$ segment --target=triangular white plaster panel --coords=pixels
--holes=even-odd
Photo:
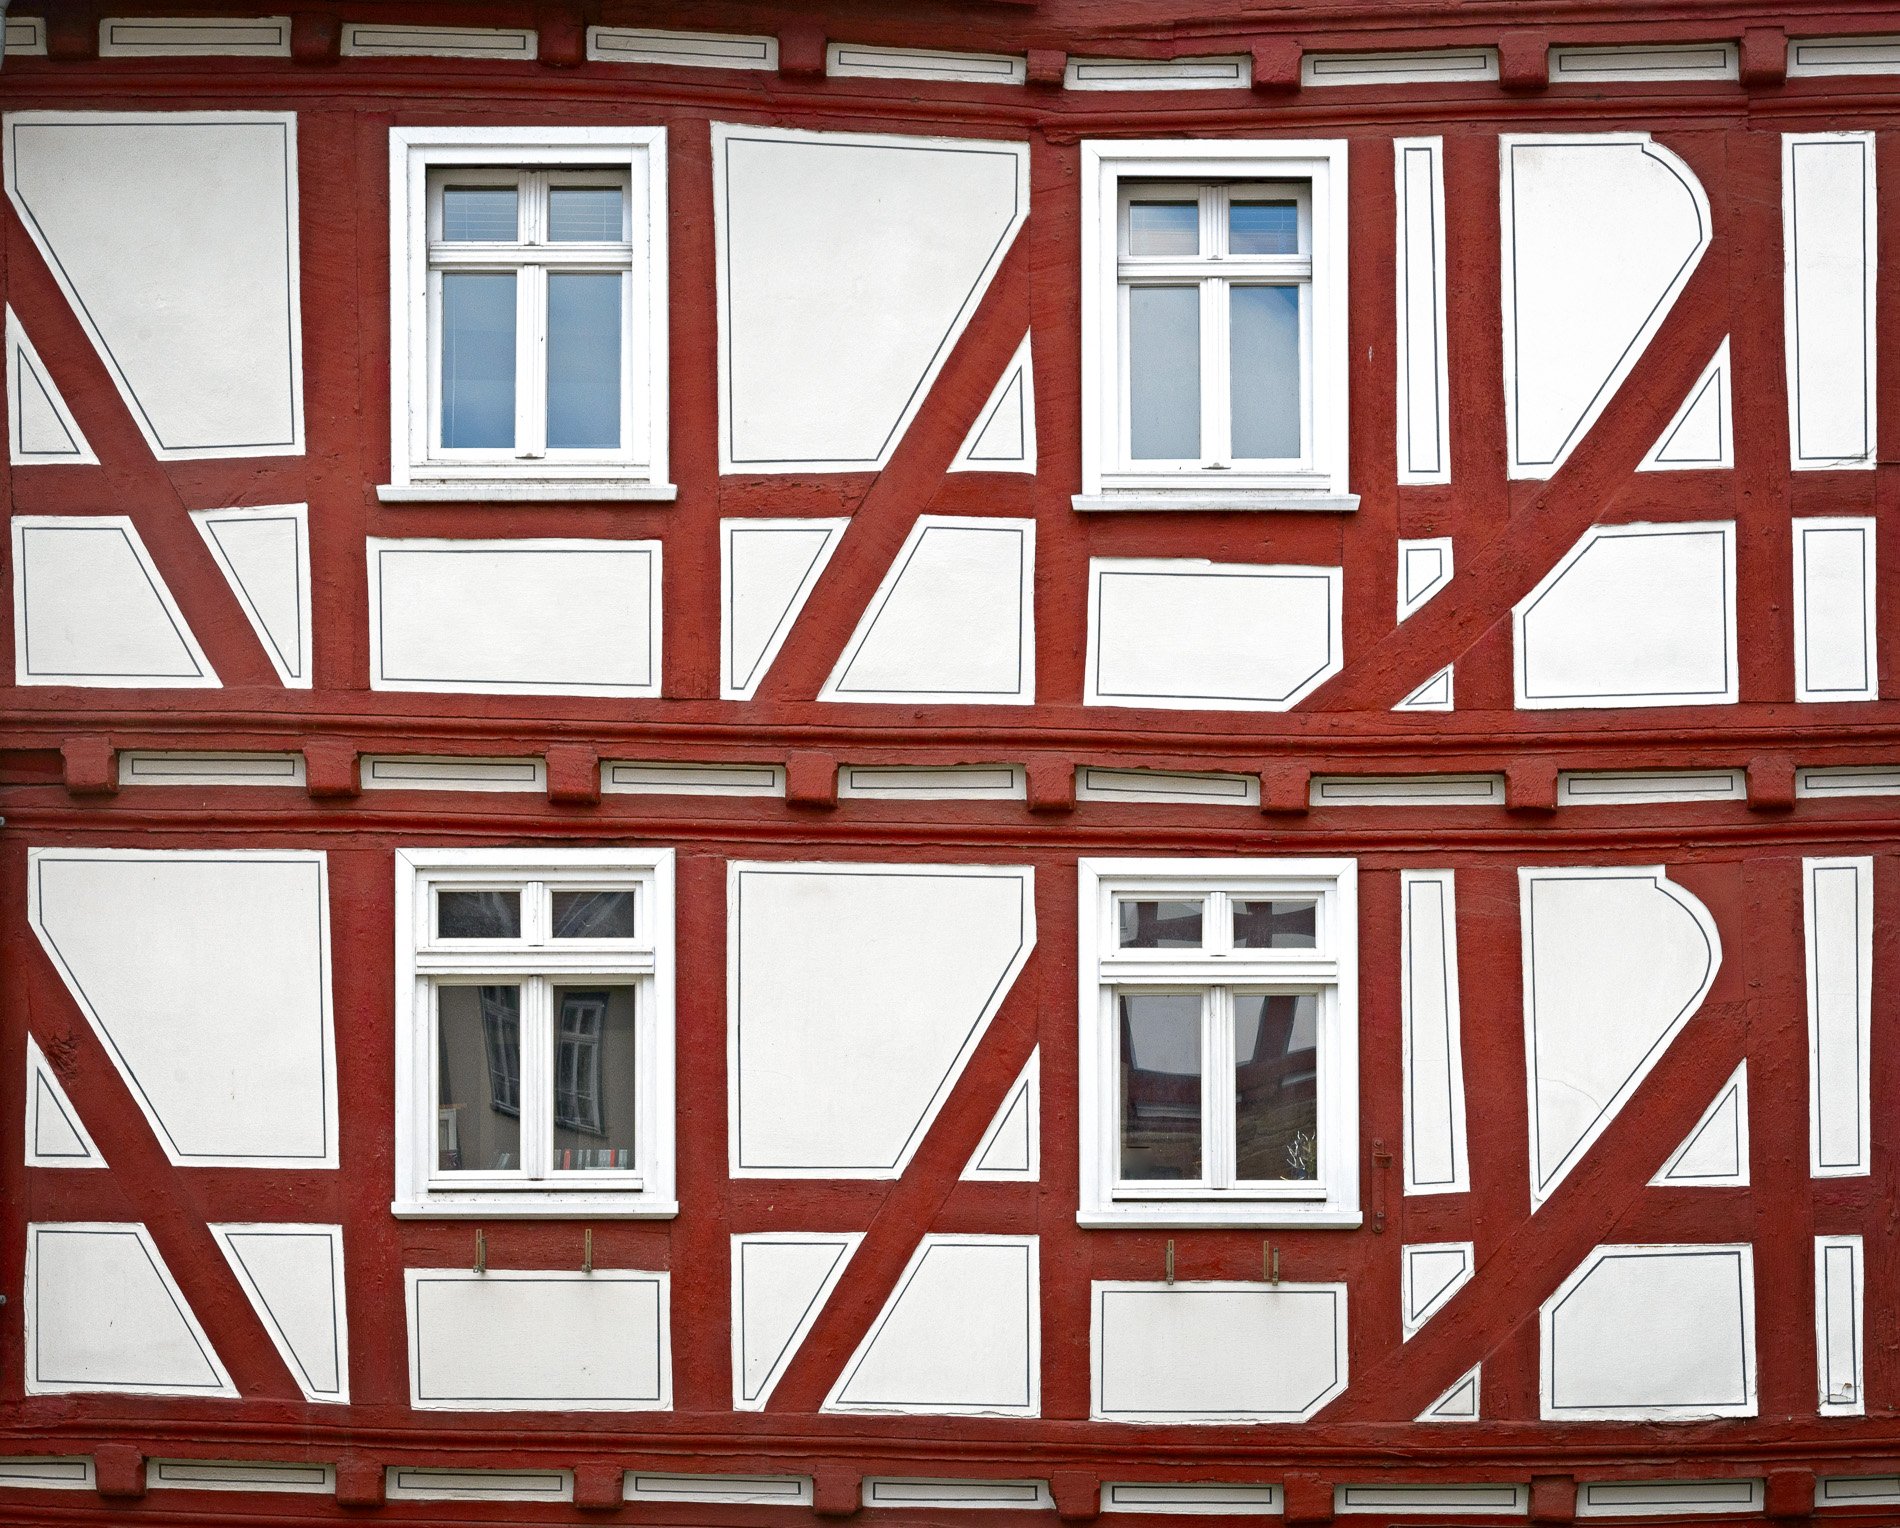
[[[1450,583],[1454,573],[1454,549],[1452,537],[1399,541],[1397,613],[1401,623]]]
[[[1538,479],[1552,477],[1599,417],[1660,327],[1710,242],[1712,223],[1706,194],[1687,164],[1642,132],[1504,136],[1501,140],[1504,361],[1510,477]]]
[[[1037,457],[1034,409],[1033,369],[1030,336],[1026,334],[952,462],[948,470],[1035,473]]]
[[[1416,1419],[1422,1422],[1477,1421],[1480,1414],[1481,1382],[1481,1364],[1476,1364],[1456,1381]]]
[[[1693,1128],[1650,1182],[1652,1186],[1708,1187],[1749,1185],[1749,1152],[1746,1061],[1737,1067]]]
[[[1031,704],[1035,685],[1033,597],[1035,534],[1034,521],[980,517],[920,516],[820,694],[821,700],[865,702]]]
[[[1474,1245],[1469,1242],[1404,1246],[1402,1250],[1402,1319],[1404,1340],[1409,1340],[1475,1273]]]
[[[1396,712],[1449,712],[1454,710],[1454,665],[1448,664],[1431,676],[1391,709]]]
[[[1690,390],[1680,408],[1638,467],[1638,471],[1696,470],[1723,469],[1733,467],[1730,348],[1726,335],[1699,379]]]
[[[721,522],[722,562],[722,699],[751,699],[783,645],[850,521],[838,519],[726,519]]]
[[[1669,880],[1663,867],[1520,868],[1526,1052],[1529,1087],[1531,1197],[1533,1209],[1540,1207],[1598,1138],[1704,1000],[1721,964],[1721,942],[1714,920],[1699,900]]]
[[[761,1410],[843,1274],[864,1233],[847,1233],[756,1233],[732,1237],[732,1341],[733,1403],[735,1410]]]
[[[9,459],[13,465],[96,465],[98,461],[10,304],[5,310],[6,394],[9,423]]]
[[[967,1181],[1035,1181],[1039,1175],[1039,1046],[1009,1091],[960,1177]]]
[[[195,511],[191,517],[237,597],[279,677],[288,688],[311,688],[311,598],[307,506],[293,504],[253,508]]]
[[[100,1169],[108,1165],[36,1041],[27,1036],[25,1165],[36,1167]]]
[[[270,1223],[266,1224],[213,1224],[209,1227],[275,1345],[308,1401],[345,1404],[349,1399],[347,1322],[341,1225]]]
[[[891,1296],[825,1402],[825,1411],[1033,1416],[1039,1413],[1039,1319],[1038,1242],[1036,1237],[926,1235]]]

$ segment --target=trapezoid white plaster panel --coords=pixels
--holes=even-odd
[[[1747,1066],[1743,1061],[1721,1087],[1707,1109],[1650,1182],[1651,1186],[1682,1187],[1748,1186],[1749,1180]]]
[[[143,1223],[29,1223],[25,1285],[25,1389],[27,1394],[100,1393],[237,1397],[236,1389]]]
[[[311,588],[307,507],[303,503],[272,506],[193,511],[191,518],[237,598],[280,679],[289,688],[311,688]]]
[[[1032,870],[1026,867],[733,862],[728,871],[728,999],[730,1159],[734,1177],[900,1177],[1026,961],[1035,941]]]
[[[925,1235],[877,1319],[845,1367],[822,1409],[829,1412],[1037,1416],[1040,1409],[1040,1376],[1038,1240],[1035,1236]]]
[[[1021,1074],[1011,1087],[959,1178],[965,1181],[1003,1181],[1034,1182],[1039,1176],[1040,1121],[1039,1116],[1040,1074],[1039,1047],[1033,1051]]]
[[[1807,962],[1807,1007],[1810,1068],[1809,1110],[1811,1142],[1811,1177],[1863,1176],[1871,1171],[1871,999],[1873,952],[1873,862],[1871,856],[1803,859],[1804,916]]]
[[[1308,1419],[1347,1385],[1347,1287],[1343,1284],[1267,1284],[1239,1282],[1097,1282],[1092,1284],[1092,1416],[1098,1420],[1167,1423],[1293,1422]]]
[[[152,450],[162,459],[302,454],[304,449],[299,286],[297,124],[294,112],[10,112],[5,119],[5,186],[21,220],[88,333]]]
[[[1475,1250],[1472,1242],[1411,1244],[1401,1248],[1401,1307],[1403,1339],[1408,1340],[1471,1279],[1475,1272]]]
[[[769,1232],[735,1235],[732,1239],[732,1348],[733,1404],[735,1410],[762,1410],[836,1286],[863,1237],[861,1232]]]
[[[1090,559],[1089,629],[1084,698],[1086,704],[1171,709],[1282,711],[1292,707],[1342,667],[1342,568],[1219,563],[1191,559]]]
[[[1456,929],[1455,874],[1452,870],[1401,870],[1402,1049],[1405,1078],[1404,1190],[1407,1195],[1463,1192],[1469,1189]]]
[[[918,518],[819,695],[822,701],[1031,705],[1035,695],[1034,593],[1035,521],[926,515]]]
[[[541,539],[478,541],[369,539],[368,546],[371,688],[380,690],[510,694],[556,694],[651,698],[661,690],[661,544],[656,541]]]
[[[29,1033],[26,1044],[25,1101],[25,1166],[46,1168],[104,1169],[107,1163],[37,1042]]]
[[[492,1270],[405,1269],[411,1407],[432,1410],[584,1412],[671,1409],[669,1273],[637,1270]]]
[[[1476,1421],[1480,1418],[1482,1365],[1475,1364],[1415,1419],[1420,1422],[1453,1422]]]
[[[28,916],[39,941],[124,1079],[172,1163],[177,1165],[288,1168],[335,1167],[337,1159],[336,1067],[332,1019],[326,858],[322,852],[291,850],[189,851],[47,848],[29,850]]]
[[[1396,332],[1398,481],[1402,484],[1435,484],[1451,482],[1447,340],[1445,228],[1442,137],[1394,139],[1397,210],[1397,323]]]
[[[721,695],[724,699],[751,699],[783,645],[850,522],[848,518],[825,519],[725,519],[721,521],[722,616]]]
[[[1500,137],[1504,355],[1509,477],[1539,479],[1553,476],[1602,413],[1659,328],[1710,243],[1712,225],[1706,194],[1688,165],[1645,133],[1506,135]]]
[[[1445,713],[1455,710],[1455,673],[1453,664],[1448,664],[1429,677],[1392,708],[1395,713]]]
[[[1817,517],[1794,519],[1794,652],[1796,699],[1802,702],[1875,700],[1879,698],[1877,647],[1876,522],[1871,518]]]
[[[1676,1244],[1597,1246],[1541,1308],[1541,1416],[1546,1420],[1685,1420],[1756,1415],[1753,1260],[1750,1245]]]
[[[884,467],[981,300],[1028,213],[1028,152],[1025,144],[998,141],[807,131],[714,123],[713,133],[722,473],[867,471]]]
[[[1448,585],[1454,574],[1453,540],[1449,537],[1398,541],[1398,621],[1403,622]]]
[[[1515,699],[1519,709],[1544,709],[1733,704],[1739,699],[1734,522],[1592,526],[1514,611]]]
[[[219,680],[153,562],[131,519],[123,516],[15,516],[12,521],[13,578],[16,684],[111,688],[217,688]]]
[[[1785,362],[1789,400],[1791,465],[1794,470],[1873,468],[1877,456],[1876,351],[1877,203],[1874,133],[1862,131],[1783,133],[1782,140]]]
[[[1031,337],[1027,332],[983,407],[948,469],[953,472],[966,471],[1035,473],[1037,461]]]
[[[1858,1234],[1815,1237],[1815,1284],[1818,1408],[1821,1415],[1864,1415],[1866,1409],[1864,1375],[1864,1239]]]
[[[1637,471],[1714,470],[1734,467],[1732,423],[1732,376],[1729,338],[1725,335],[1708,365],[1688,393],[1679,409],[1639,465]]]
[[[1721,937],[1707,908],[1657,867],[1539,867],[1519,869],[1526,1053],[1529,1090],[1531,1204],[1534,1210],[1546,1200],[1598,1138],[1704,1000],[1722,961]]]
[[[5,309],[6,399],[9,424],[9,460],[14,465],[96,465],[98,460],[11,305]]]
[[[208,1226],[277,1350],[307,1400],[322,1403],[348,1403],[348,1339],[342,1226],[338,1225],[281,1223],[228,1223]]]

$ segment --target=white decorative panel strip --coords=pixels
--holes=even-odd
[[[1710,801],[1745,801],[1747,797],[1746,771],[1741,769],[1690,770],[1559,772],[1557,799],[1559,807],[1608,804],[1629,805]]]
[[[335,1466],[324,1463],[277,1463],[258,1461],[224,1461],[173,1459],[152,1459],[147,1462],[146,1483],[149,1490],[169,1489],[309,1494],[332,1494],[335,1489]]]
[[[1720,41],[1705,43],[1662,43],[1607,46],[1565,45],[1551,47],[1547,58],[1551,84],[1702,80],[1739,80],[1739,49],[1735,42]]]
[[[1418,1416],[1418,1422],[1454,1422],[1477,1421],[1480,1415],[1482,1364],[1475,1364]]]
[[[865,1507],[899,1507],[917,1509],[1051,1509],[1055,1504],[1047,1482],[1039,1480],[930,1479],[887,1477],[867,1477],[863,1480],[862,1501]]]
[[[1026,783],[1023,765],[965,765],[934,767],[846,765],[839,770],[838,791],[839,799],[974,800],[1026,800]]]
[[[1451,480],[1446,316],[1443,139],[1432,137],[1394,140],[1397,211],[1397,301],[1398,479],[1401,484],[1447,483]],[[1450,573],[1447,549],[1446,576]]]
[[[1463,1515],[1524,1516],[1529,1510],[1529,1486],[1511,1484],[1477,1484],[1448,1482],[1440,1484],[1346,1484],[1335,1487],[1335,1511],[1342,1515],[1373,1514],[1399,1516],[1453,1512]]]
[[[8,17],[4,23],[4,56],[46,56],[45,18],[35,16],[25,17]]]
[[[1076,788],[1077,801],[1118,801],[1140,803],[1212,804],[1258,806],[1260,783],[1256,775],[1171,772],[1086,766],[1078,772]]]
[[[14,1456],[0,1458],[0,1489],[58,1489],[91,1490],[96,1484],[93,1458],[89,1456]],[[12,49],[10,37],[7,46]]]
[[[1793,520],[1794,554],[1793,567],[1796,700],[1805,702],[1879,699],[1876,624],[1876,522],[1871,518],[1816,518]]]
[[[707,68],[776,71],[780,63],[777,37],[613,27],[591,27],[587,35],[587,53],[589,60],[641,64],[658,64]]]
[[[9,426],[9,461],[15,465],[96,465],[98,460],[11,305],[5,309],[6,398]]]
[[[1304,53],[1301,62],[1302,84],[1309,86],[1353,86],[1496,81],[1499,77],[1499,57],[1495,48],[1477,47],[1453,49],[1327,53]]]
[[[161,750],[129,750],[118,753],[117,776],[120,786],[267,786],[302,787],[306,781],[306,764],[301,753],[198,752]]]
[[[1040,1069],[1039,1048],[1032,1051],[1028,1062],[1004,1099],[960,1176],[963,1181],[995,1181],[1034,1182],[1039,1177],[1040,1155]]]
[[[1589,1481],[1578,1484],[1575,1513],[1579,1517],[1638,1517],[1710,1514],[1759,1513],[1765,1509],[1765,1482],[1760,1479],[1705,1480]]]
[[[1900,1476],[1831,1476],[1818,1479],[1816,1485],[1815,1504],[1820,1507],[1865,1506],[1900,1506]]]
[[[1215,1481],[1171,1483],[1145,1482],[1111,1482],[1103,1484],[1100,1502],[1103,1513],[1155,1513],[1169,1515],[1271,1515],[1283,1512],[1282,1491],[1278,1485]]]
[[[345,23],[340,50],[344,56],[491,58],[530,61],[538,56],[538,34],[532,28],[493,28]]]
[[[1712,470],[1733,468],[1732,385],[1729,340],[1726,335],[1703,373],[1692,386],[1678,410],[1639,465],[1637,471]]]
[[[1864,1379],[1864,1242],[1860,1235],[1818,1236],[1815,1241],[1815,1287],[1818,1391],[1818,1409],[1822,1415],[1865,1415],[1866,1407]]]
[[[761,1232],[732,1237],[732,1367],[735,1411],[761,1411],[833,1291],[862,1238],[862,1232]]]
[[[211,1224],[210,1230],[278,1351],[308,1401],[341,1404],[349,1401],[349,1345],[345,1292],[343,1234],[341,1225],[281,1223]]]
[[[1900,34],[1853,37],[1799,38],[1790,40],[1787,61],[1788,78],[1846,75],[1888,75],[1900,73]]]
[[[786,789],[784,766],[775,764],[740,764],[610,761],[603,765],[602,790],[610,794],[741,796],[783,797]]]
[[[1398,621],[1403,621],[1422,607],[1449,584],[1454,574],[1454,549],[1452,537],[1399,541],[1398,582]]]
[[[396,1466],[386,1469],[385,1492],[390,1500],[452,1500],[518,1502],[568,1502],[573,1500],[573,1475],[567,1470],[486,1470]]]
[[[828,45],[826,71],[830,76],[924,80],[1011,85],[1023,85],[1027,79],[1027,59],[1021,55],[954,52],[833,42]]]
[[[303,503],[253,508],[194,511],[192,520],[234,592],[281,681],[288,687],[312,687],[311,583],[307,508]]]
[[[1393,712],[1449,712],[1455,709],[1455,678],[1454,665],[1449,664],[1432,675],[1392,708]]]
[[[1403,985],[1401,990],[1405,1084],[1405,1190],[1406,1194],[1460,1193],[1469,1189],[1456,930],[1455,875],[1452,870],[1407,870],[1401,872]]]
[[[629,1471],[624,1475],[623,1492],[626,1501],[700,1502],[708,1504],[810,1506],[813,1499],[813,1480],[805,1476],[729,1475],[714,1474],[669,1474]]]
[[[289,16],[246,18],[236,17],[202,18],[171,17],[105,18],[100,22],[99,51],[100,57],[151,57],[224,55],[290,57],[291,22]]]
[[[109,1166],[34,1037],[29,1034],[26,1041],[25,1118],[25,1166],[61,1169],[103,1169]]]
[[[1785,345],[1793,469],[1873,468],[1876,456],[1876,211],[1874,134],[1870,132],[1786,133],[1782,137]]]
[[[1815,1177],[1865,1176],[1871,1169],[1870,1069],[1873,901],[1873,858],[1804,858],[1803,875],[1807,962],[1807,995],[1810,1077],[1811,1174]]]
[[[1246,54],[1154,59],[1069,58],[1065,69],[1064,84],[1067,89],[1086,91],[1146,91],[1248,88],[1252,82],[1251,60]]]
[[[1900,795],[1900,765],[1850,765],[1800,768],[1796,773],[1796,796],[1804,798],[1816,798]]]
[[[1037,457],[1033,368],[1030,336],[1026,333],[963,441],[948,470],[952,472],[966,471],[1035,473]]]
[[[836,519],[726,519],[721,521],[722,579],[721,698],[751,699],[778,654],[839,543],[850,520]]]
[[[1731,1074],[1705,1112],[1650,1182],[1651,1186],[1680,1187],[1716,1187],[1747,1186],[1750,1180],[1747,1069],[1745,1061]]]
[[[361,783],[363,790],[440,790],[486,792],[537,792],[546,790],[545,760],[538,758],[486,758],[449,756],[369,755],[361,759]]]
[[[1401,1248],[1401,1307],[1403,1340],[1408,1340],[1471,1279],[1475,1272],[1475,1247],[1471,1242],[1408,1245]]]
[[[1491,774],[1449,775],[1418,775],[1312,776],[1309,787],[1309,804],[1318,806],[1502,806],[1505,802],[1505,777]]]

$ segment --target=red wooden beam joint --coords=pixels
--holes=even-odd
[[[1509,812],[1532,814],[1554,813],[1557,808],[1558,771],[1555,763],[1547,759],[1533,757],[1511,761],[1506,766],[1506,807]]]
[[[1785,812],[1793,809],[1796,801],[1796,769],[1792,758],[1784,755],[1762,755],[1751,759],[1747,766],[1747,794],[1750,809],[1757,812]]]
[[[1027,52],[1027,78],[1029,85],[1056,88],[1062,87],[1066,76],[1067,54],[1062,50],[1030,48]]]
[[[580,1510],[593,1511],[617,1510],[623,1503],[625,1472],[620,1465],[603,1462],[583,1462],[575,1468],[574,1503]]]
[[[837,805],[837,759],[832,755],[815,752],[793,752],[787,760],[787,801],[790,806],[812,809],[832,809]]]
[[[815,25],[787,26],[779,34],[779,71],[782,76],[810,78],[823,77],[826,68],[827,40],[822,29]]]
[[[1310,1472],[1289,1472],[1283,1480],[1284,1521],[1288,1528],[1300,1528],[1304,1525],[1331,1524],[1335,1515],[1335,1490],[1332,1482]]]
[[[339,17],[333,12],[297,11],[292,14],[291,55],[298,64],[323,66],[339,59],[342,27]]]
[[[586,28],[584,18],[577,6],[563,4],[543,6],[537,15],[538,37],[537,58],[543,65],[556,68],[572,68],[585,60]]]
[[[63,61],[79,61],[94,58],[97,54],[99,35],[99,8],[88,0],[69,0],[69,3],[50,6],[45,17],[48,58]]]
[[[145,1458],[137,1446],[121,1443],[106,1443],[94,1449],[94,1459],[96,1488],[101,1496],[113,1500],[135,1500],[146,1495],[146,1477]]]
[[[1288,38],[1275,38],[1255,43],[1251,48],[1252,90],[1264,94],[1287,94],[1298,90],[1301,82],[1301,47],[1295,40]]]
[[[1057,758],[1031,758],[1026,767],[1027,798],[1030,811],[1036,813],[1057,813],[1071,811],[1075,804],[1075,768],[1069,760]]]
[[[336,1466],[336,1500],[339,1506],[347,1508],[374,1509],[384,1506],[386,1483],[385,1470],[380,1462],[359,1457],[341,1459]]]
[[[1750,88],[1773,87],[1784,83],[1787,75],[1788,41],[1786,33],[1780,27],[1746,27],[1742,34],[1739,52],[1739,71],[1741,82]]]
[[[1575,1521],[1577,1489],[1574,1477],[1567,1475],[1533,1475],[1531,1482],[1529,1512],[1530,1521],[1537,1524],[1569,1524]]]
[[[578,744],[553,744],[546,749],[547,794],[551,802],[569,805],[596,805],[601,800],[601,763],[599,754],[593,748]]]
[[[1065,1522],[1092,1521],[1100,1515],[1102,1483],[1099,1475],[1091,1471],[1075,1469],[1059,1469],[1051,1472],[1050,1483],[1058,1517]]]
[[[115,750],[109,738],[95,735],[83,735],[66,739],[61,748],[64,785],[69,793],[76,796],[110,795],[116,793],[118,786]]]
[[[1806,1522],[1814,1516],[1816,1477],[1813,1470],[1791,1467],[1770,1469],[1766,1475],[1765,1511],[1771,1520],[1782,1522]]]
[[[1539,30],[1507,31],[1499,40],[1500,80],[1503,88],[1508,92],[1526,93],[1544,90],[1549,84],[1549,33]]]
[[[1268,766],[1260,771],[1260,809],[1262,813],[1272,815],[1304,815],[1310,808],[1310,771],[1303,765],[1281,763]]]
[[[352,743],[331,739],[313,739],[306,742],[303,751],[306,767],[306,788],[310,796],[317,799],[353,798],[361,792],[357,750]]]
[[[813,1510],[820,1517],[840,1518],[855,1515],[862,1507],[863,1489],[861,1475],[849,1469],[820,1467],[814,1471]]]

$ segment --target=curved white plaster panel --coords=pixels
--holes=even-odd
[[[1239,1282],[1097,1283],[1092,1284],[1092,1416],[1098,1420],[1175,1423],[1290,1422],[1308,1419],[1347,1385],[1347,1289],[1344,1284],[1278,1285]]]
[[[1224,564],[1188,559],[1095,559],[1090,561],[1089,635],[1084,696],[1086,704],[1173,709],[1281,711],[1289,709],[1341,668],[1341,568]]]
[[[1685,1420],[1756,1415],[1753,1265],[1750,1245],[1607,1245],[1596,1247],[1541,1309],[1541,1414],[1545,1420]]]
[[[960,1176],[965,1181],[1036,1181],[1039,1175],[1039,1115],[1040,1069],[1039,1048],[1033,1051],[1021,1074],[1010,1089]]]
[[[15,465],[95,465],[99,462],[10,304],[5,308],[6,396],[9,425],[9,461]]]
[[[1747,1067],[1744,1061],[1723,1085],[1707,1109],[1650,1182],[1651,1186],[1691,1187],[1748,1186],[1749,1180],[1749,1153]]]
[[[1734,465],[1731,410],[1732,381],[1729,338],[1725,336],[1699,380],[1692,386],[1682,405],[1639,465],[1637,471],[1710,470],[1730,468]]]
[[[280,679],[287,687],[311,688],[311,595],[307,508],[303,503],[277,506],[196,511],[190,516],[233,590]]]
[[[732,1238],[732,1366],[735,1410],[762,1410],[799,1347],[819,1315],[863,1237],[863,1233],[771,1232],[737,1235]]]
[[[1038,1239],[1034,1237],[926,1235],[879,1316],[846,1367],[822,1409],[835,1412],[1036,1416],[1040,1408]]]
[[[212,1224],[209,1228],[305,1398],[313,1402],[345,1403],[349,1400],[348,1345],[342,1229],[340,1225],[265,1223],[257,1224]]]
[[[1030,336],[1026,333],[947,470],[1035,473],[1037,461],[1033,372]]]
[[[1595,708],[1728,704],[1738,701],[1734,522],[1593,526],[1514,611],[1516,705],[1525,709]]]
[[[9,113],[5,120],[7,190],[24,225],[92,339],[153,451],[163,459],[301,454],[304,449],[300,333],[296,114],[229,112],[90,113],[61,111]]]
[[[848,518],[829,519],[727,519],[721,521],[723,615],[721,693],[723,699],[751,699],[778,654],[849,523]]]
[[[1036,939],[1031,868],[734,862],[729,869],[728,1001],[730,1157],[734,1176],[887,1178],[900,1176],[1026,961]]]
[[[27,1038],[26,1083],[25,1165],[32,1167],[78,1169],[104,1169],[108,1165],[37,1042],[30,1034]]]
[[[1035,526],[1033,520],[923,516],[915,524],[820,694],[820,700],[864,702],[1030,704],[1034,699],[1034,589]]]
[[[1403,1339],[1408,1340],[1471,1279],[1475,1272],[1475,1251],[1473,1242],[1421,1244],[1402,1247],[1402,1319]]]
[[[1534,1209],[1544,1202],[1604,1130],[1706,997],[1722,960],[1721,940],[1713,919],[1701,901],[1670,881],[1663,867],[1520,868],[1526,1052],[1529,1089],[1531,1198]]]
[[[712,128],[720,350],[721,472],[819,472],[872,470],[886,463],[990,283],[1028,212],[1028,157],[1026,145],[994,141],[785,130],[714,123]]]
[[[44,949],[107,1050],[171,1160],[177,1165],[316,1168],[336,1166],[337,1117],[325,855],[308,851],[167,851],[37,848],[29,856],[28,917]]]
[[[1711,219],[1706,195],[1686,163],[1642,132],[1581,135],[1502,135],[1501,163],[1504,360],[1510,477],[1540,479],[1553,475],[1601,414],[1655,334],[1711,241]]]

